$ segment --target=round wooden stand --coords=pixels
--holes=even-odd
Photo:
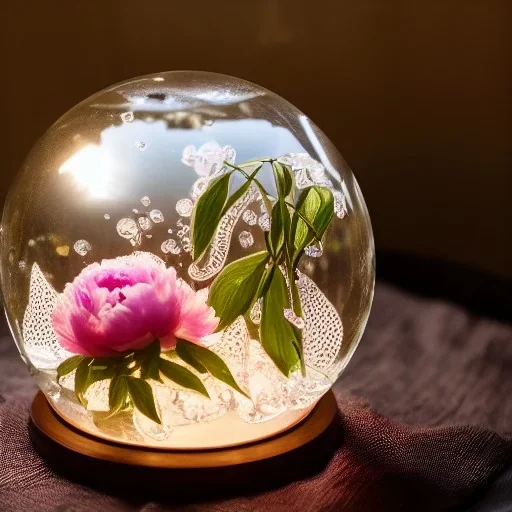
[[[222,449],[208,450],[171,451],[136,447],[109,442],[89,435],[69,425],[54,412],[43,394],[39,392],[34,399],[31,410],[30,434],[36,449],[53,468],[67,477],[103,490],[125,492],[131,496],[140,492],[163,495],[173,492],[173,502],[187,500],[191,497],[197,499],[198,493],[204,498],[211,495],[236,494],[265,489],[314,474],[321,470],[332,455],[339,440],[339,419],[336,401],[332,392],[326,394],[307,417],[297,425],[282,434],[247,445]]]

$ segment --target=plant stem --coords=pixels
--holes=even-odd
[[[224,161],[225,164],[233,169],[238,171],[248,180],[253,181],[258,188],[269,214],[271,216],[272,208],[272,204],[268,198],[269,194],[268,193],[260,182],[254,177],[249,176],[243,169],[227,161]],[[257,170],[261,169],[261,165]]]
[[[298,318],[302,318],[302,309],[298,289],[296,284],[292,259],[294,250],[293,242],[290,238],[290,233],[283,232],[284,243],[281,250],[284,258],[284,266],[288,279],[291,296],[291,306],[294,313]],[[296,347],[299,357],[301,368],[301,372],[304,377],[306,376],[306,370],[304,357],[302,332],[292,324],[292,328],[294,332],[297,343]],[[282,207],[280,209],[281,215],[286,215],[290,218],[289,206],[295,211],[297,211],[291,203],[287,202],[285,197],[278,197]],[[278,192],[280,191],[278,175],[273,165],[274,174],[274,178]],[[282,222],[283,226],[287,225],[290,230],[291,224],[291,217],[288,223]]]

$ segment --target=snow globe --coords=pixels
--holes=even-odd
[[[374,248],[369,216],[360,190],[350,169],[330,141],[308,117],[278,95],[249,82],[219,74],[182,71],[143,76],[112,86],[90,97],[61,117],[34,146],[10,191],[4,209],[1,230],[1,277],[7,318],[20,353],[52,409],[64,421],[88,435],[117,444],[166,450],[220,449],[258,442],[289,430],[307,417],[343,372],[359,342],[370,311],[374,282]]]

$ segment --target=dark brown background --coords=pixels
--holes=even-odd
[[[2,115],[2,157],[0,161],[0,204],[13,177],[32,144],[54,120],[80,100],[110,84],[137,75],[173,69],[202,69],[230,74],[254,81],[279,93],[308,114],[331,137],[357,175],[369,206],[378,248],[422,254],[451,260],[512,278],[512,250],[507,247],[511,232],[511,168],[510,35],[512,4],[510,0],[159,0],[1,1],[0,30],[3,40],[0,91]]]

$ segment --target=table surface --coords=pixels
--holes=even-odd
[[[436,299],[425,299],[378,281],[373,310],[363,339],[347,369],[334,388],[340,408],[346,418],[347,438],[343,460],[333,456],[333,462],[319,475],[307,481],[288,484],[287,488],[258,495],[203,503],[199,493],[197,503],[165,504],[147,497],[135,498],[132,489],[126,489],[126,496],[116,496],[70,482],[51,471],[33,450],[27,432],[28,407],[36,391],[36,386],[17,354],[15,346],[3,323],[0,341],[0,511],[39,510],[46,511],[125,510],[129,511],[184,510],[246,511],[261,510],[351,510],[356,502],[359,510],[407,510],[409,497],[393,479],[394,495],[376,491],[378,479],[368,473],[371,464],[349,464],[350,453],[357,453],[357,431],[368,425],[376,425],[364,450],[377,465],[383,444],[388,443],[386,472],[379,469],[380,479],[385,473],[386,482],[404,466],[388,464],[397,448],[410,441],[413,447],[415,437],[427,432],[437,440],[432,457],[432,449],[406,452],[407,479],[415,479],[430,464],[452,478],[466,466],[476,468],[472,476],[476,489],[486,479],[493,481],[499,495],[503,496],[504,484],[495,478],[506,468],[512,425],[512,326],[504,322],[473,314],[459,306]],[[470,499],[483,503],[490,495],[473,495],[470,483],[462,485],[457,481],[457,488],[439,509]],[[362,479],[367,474],[367,487],[361,490],[358,483],[347,489],[340,484]],[[439,453],[451,453],[462,458],[451,467],[450,459],[441,461]],[[476,442],[480,451],[467,448],[468,441],[464,435]],[[486,459],[485,468],[478,469],[478,461]],[[423,480],[432,483],[437,476],[427,476]],[[401,439],[393,445],[393,433]]]

